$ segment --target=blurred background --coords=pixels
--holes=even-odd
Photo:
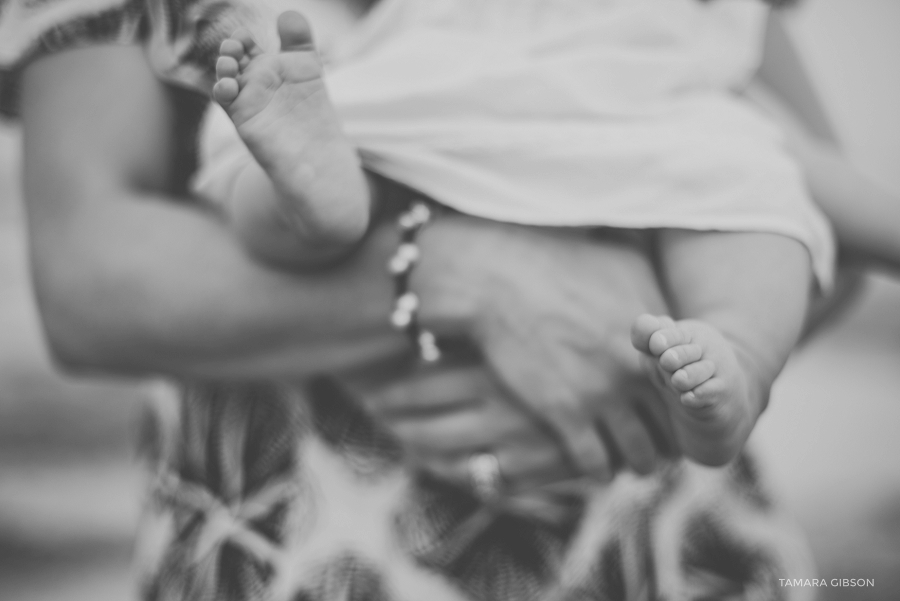
[[[52,369],[44,347],[29,285],[18,178],[19,138],[14,126],[0,124],[0,601],[113,600],[134,598],[128,566],[141,489],[141,475],[133,461],[133,440],[141,393],[134,383],[65,378]],[[900,283],[881,276],[871,276],[864,294],[847,316],[798,350],[777,384],[771,403],[753,438],[774,487],[809,534],[822,578],[875,578],[872,589],[821,589],[823,600],[894,601],[900,598]],[[850,156],[861,170],[900,194],[900,2],[893,0],[808,0],[790,14],[789,26]]]

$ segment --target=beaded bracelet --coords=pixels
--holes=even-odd
[[[424,201],[419,200],[412,203],[409,209],[401,214],[397,220],[401,236],[400,244],[388,264],[388,270],[394,279],[395,289],[395,301],[390,320],[393,327],[406,333],[416,347],[420,358],[429,363],[437,362],[441,357],[441,352],[437,345],[437,340],[433,333],[420,327],[417,319],[419,304],[419,297],[408,288],[411,271],[420,258],[420,250],[416,243],[417,234],[431,220],[432,211]]]

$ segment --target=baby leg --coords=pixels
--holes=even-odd
[[[271,247],[268,254],[278,255],[279,250],[320,250],[324,247],[346,247],[360,239],[368,224],[370,204],[369,190],[355,150],[343,133],[322,81],[322,67],[316,53],[308,24],[297,12],[286,12],[277,21],[282,50],[277,53],[264,53],[255,44],[246,30],[239,30],[221,45],[214,96],[230,116],[239,134],[257,161],[235,188],[235,198],[230,199],[231,209],[250,232],[251,245]],[[299,243],[292,246],[277,238],[290,230]]]
[[[807,251],[798,241],[774,234],[704,232],[665,230],[659,235],[662,272],[678,322],[666,316],[641,315],[632,326],[632,343],[643,354],[645,365],[665,397],[670,401],[676,434],[686,455],[704,464],[719,465],[731,460],[740,451],[768,400],[770,388],[800,335],[811,288],[811,266]]]

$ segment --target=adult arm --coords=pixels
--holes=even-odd
[[[778,96],[785,106],[800,122],[809,133],[822,140],[836,145],[838,141],[837,133],[817,92],[795,45],[787,29],[779,12],[773,11],[768,19],[761,63],[754,83],[763,86]]]
[[[249,259],[222,225],[191,202],[172,196],[175,167],[169,161],[176,139],[176,93],[154,78],[139,47],[93,47],[47,57],[29,66],[24,75],[25,182],[36,290],[51,347],[61,362],[74,368],[221,378],[290,377],[342,368],[407,352],[407,342],[386,326],[393,291],[383,266],[397,243],[393,226],[377,227],[360,252],[338,267],[318,273],[292,274],[266,269]],[[552,424],[580,419],[585,442],[592,425],[573,409],[586,398],[597,402],[594,416],[607,433],[609,444],[630,463],[649,470],[655,458],[654,435],[632,404],[633,383],[642,380],[626,333],[634,315],[661,301],[645,257],[633,248],[447,215],[426,229],[422,239],[426,259],[416,271],[416,288],[423,297],[423,322],[445,334],[471,336],[512,396],[525,397],[529,410],[562,416]],[[609,473],[609,466],[595,466],[596,472]]]
[[[36,292],[51,349],[62,364],[78,369],[233,378],[284,375],[294,376],[405,350],[406,342],[385,325],[393,292],[383,266],[396,241],[392,227],[377,229],[353,259],[331,271],[298,275],[266,269],[249,259],[222,224],[189,200],[171,195],[177,166],[171,163],[177,138],[177,92],[160,82],[151,72],[139,47],[103,46],[65,52],[38,60],[24,71],[22,104],[25,186]]]
[[[73,368],[119,373],[152,373],[203,378],[298,377],[318,371],[349,371],[366,371],[370,380],[358,393],[367,400],[378,387],[396,390],[403,380],[447,401],[439,415],[399,415],[395,392],[385,392],[370,409],[390,425],[420,467],[429,466],[442,477],[466,455],[490,444],[503,458],[511,491],[570,474],[559,444],[498,394],[489,394],[491,378],[483,367],[437,369],[442,379],[423,385],[423,375],[410,375],[407,340],[387,326],[394,289],[384,266],[398,243],[393,225],[377,228],[353,258],[327,271],[297,274],[268,269],[248,258],[222,223],[189,199],[173,195],[177,165],[170,164],[177,140],[178,92],[160,83],[150,71],[139,48],[109,46],[84,49],[48,57],[30,66],[24,75],[23,112],[26,192],[36,290],[50,346],[61,363]],[[440,291],[443,328],[461,334],[453,325],[452,291],[468,288],[443,284]],[[431,226],[437,234],[456,225],[450,217]],[[435,245],[454,249],[455,242],[444,233]],[[457,268],[451,276],[458,285],[466,282],[466,274]],[[456,437],[460,423],[470,438]],[[421,450],[424,438],[433,443],[430,451]],[[427,276],[418,285],[427,291]]]
[[[789,148],[801,165],[814,199],[832,223],[845,261],[863,263],[900,273],[900,197],[874,182],[859,171],[841,151],[839,139],[833,126],[783,22],[776,12],[769,20],[762,64],[755,82],[747,94],[778,121],[786,135]]]

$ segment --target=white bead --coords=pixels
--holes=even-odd
[[[402,243],[397,249],[396,256],[401,257],[411,263],[416,262],[420,256],[420,251],[417,245],[410,243]]]
[[[428,222],[431,217],[431,211],[425,203],[418,202],[410,208],[410,213],[419,226]]]
[[[390,317],[391,324],[397,329],[404,329],[409,326],[412,321],[412,313],[400,310],[395,310]]]
[[[408,292],[396,299],[396,311],[403,311],[409,313],[415,312],[419,306],[419,300],[416,294],[412,292]]]
[[[433,347],[424,347],[420,348],[420,356],[422,360],[428,363],[433,363],[439,361],[442,357],[440,349],[435,346]]]
[[[442,355],[440,350],[437,345],[436,338],[432,332],[425,330],[420,333],[418,339],[419,350],[421,358],[425,361],[431,363],[438,361]]]
[[[401,229],[406,230],[411,230],[415,228],[420,225],[415,218],[410,212],[406,212],[401,215],[398,220],[398,224]]]
[[[398,255],[394,255],[388,262],[388,269],[389,273],[396,276],[407,272],[410,268],[411,262],[404,258]]]

